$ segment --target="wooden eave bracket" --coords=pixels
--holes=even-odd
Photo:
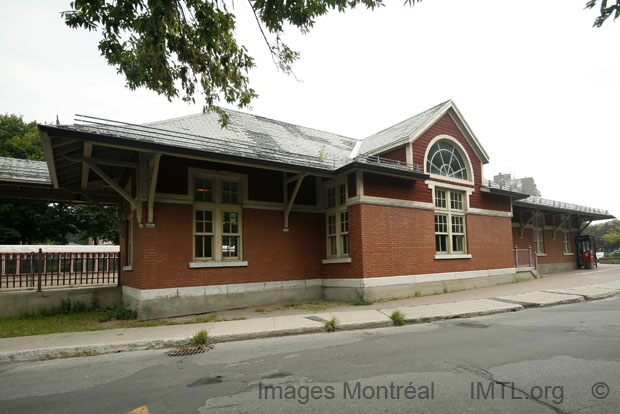
[[[79,194],[87,200],[94,205],[102,212],[107,216],[120,228],[121,223],[120,218],[116,217],[113,215],[107,210],[98,202],[91,197],[86,193],[82,191],[78,191]]]
[[[291,196],[286,206],[284,213],[284,226],[283,231],[288,233],[289,221],[289,215],[304,178],[309,174],[307,173],[302,173],[294,176],[290,178],[286,181],[285,190],[286,193],[286,185],[291,182],[296,181],[295,187]]]
[[[87,189],[88,184],[89,172],[89,167],[87,163],[83,162],[82,163],[81,186],[83,190]],[[83,157],[89,160],[92,154],[93,147],[92,143],[84,142],[83,149]]]
[[[552,239],[555,240],[556,238],[556,234],[561,228],[562,230],[563,225],[569,220],[572,215],[573,214],[568,214],[560,223],[557,227],[555,227],[554,226]]]
[[[533,210],[533,212],[529,219],[526,223],[523,223],[523,212],[521,212],[520,225],[520,239],[523,239],[524,231],[525,227],[529,225],[533,220],[535,216],[539,213],[540,210]]]
[[[155,196],[160,162],[161,157],[162,153],[155,153],[151,159],[151,165],[149,169],[150,170],[149,179],[148,209],[147,218],[147,227],[154,227],[153,220],[153,213]]]
[[[122,197],[130,203],[132,210],[138,210],[138,202],[133,198],[114,180],[110,177],[97,166],[91,159],[83,157],[79,157],[75,158],[64,156],[64,158],[70,161],[75,162],[82,162],[87,164],[90,169],[94,172],[109,185]]]
[[[586,223],[582,228],[581,226],[580,224],[579,234],[580,236],[582,232],[591,224],[593,220],[591,220],[587,221],[587,225]],[[585,219],[584,222],[585,224]]]

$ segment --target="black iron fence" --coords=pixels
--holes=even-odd
[[[101,285],[113,285],[120,284],[120,251],[74,252],[43,252],[40,248],[38,252],[0,252],[0,290],[37,288],[38,292],[47,287],[63,287]]]

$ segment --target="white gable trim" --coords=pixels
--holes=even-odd
[[[407,138],[393,142],[392,144],[370,151],[368,155],[377,155],[399,147],[405,144],[411,144],[424,134],[431,127],[445,115],[449,114],[465,138],[472,147],[474,151],[483,164],[489,162],[489,156],[483,148],[471,129],[452,100],[450,100],[432,117],[428,120],[414,133]]]

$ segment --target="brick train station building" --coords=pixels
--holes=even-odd
[[[454,103],[450,100],[362,140],[358,140],[240,112],[226,111],[231,121],[226,129],[220,128],[217,114],[204,114],[139,125],[82,117],[74,125],[38,126],[47,158],[44,167],[14,167],[12,171],[29,168],[30,174],[0,177],[0,192],[4,197],[113,204],[120,206],[121,249],[123,260],[122,287],[123,299],[139,312],[142,319],[197,313],[287,301],[323,298],[341,300],[386,298],[486,286],[514,281],[518,270],[526,270],[528,275],[576,268],[575,237],[593,220],[612,218],[606,211],[529,196],[512,187],[485,181],[482,168],[490,158]],[[517,268],[516,251],[531,248],[534,259],[526,268]]]

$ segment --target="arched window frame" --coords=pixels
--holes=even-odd
[[[473,166],[467,152],[461,143],[452,136],[442,134],[437,136],[431,140],[426,149],[424,159],[424,172],[432,178],[451,181],[458,183],[473,184],[474,182]],[[431,174],[428,168],[428,159],[430,150],[436,143],[442,141],[447,142],[455,147],[464,161],[467,173],[467,180],[459,179],[437,174]]]

